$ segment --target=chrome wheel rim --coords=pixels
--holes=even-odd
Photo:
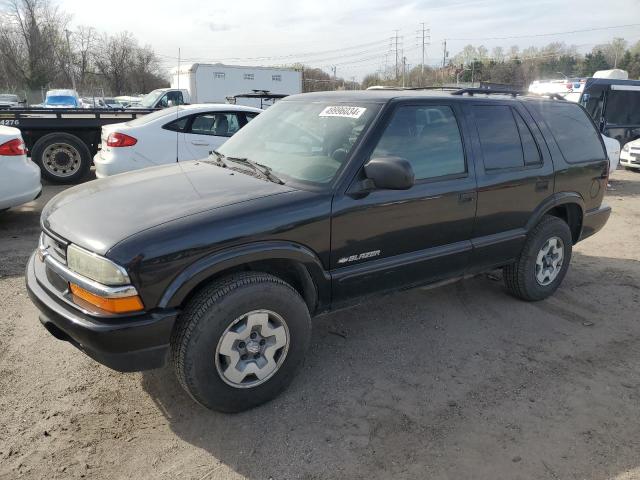
[[[44,150],[42,162],[43,166],[47,172],[56,177],[69,177],[79,170],[81,162],[80,152],[74,146],[64,143],[55,143],[50,145]]]
[[[564,257],[564,245],[562,240],[558,237],[552,237],[545,242],[538,254],[536,260],[536,269],[535,273],[537,282],[542,286],[546,286],[552,283],[558,276],[562,268]]]
[[[287,325],[283,318],[275,312],[268,310],[256,310],[245,314],[233,321],[220,337],[215,354],[215,363],[217,371],[223,381],[234,388],[251,388],[262,384],[271,378],[279,369],[283,363],[288,351],[290,337]]]

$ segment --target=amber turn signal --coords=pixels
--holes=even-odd
[[[143,303],[138,295],[118,298],[107,298],[96,295],[75,284],[70,283],[70,289],[74,297],[81,299],[101,309],[111,313],[124,313],[140,311],[144,309]]]

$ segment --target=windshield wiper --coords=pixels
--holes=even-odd
[[[225,156],[225,158],[231,161],[252,167],[253,171],[261,175],[268,180],[281,185],[285,183],[273,173],[271,168],[267,166],[253,161],[247,158],[231,157]]]
[[[209,153],[215,155],[215,164],[223,168],[228,168],[228,166],[224,160],[225,156],[216,150],[213,150]]]

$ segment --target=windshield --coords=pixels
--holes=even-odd
[[[50,105],[77,105],[77,101],[75,97],[71,96],[48,96],[46,99],[45,104]]]
[[[221,146],[219,152],[228,157],[246,158],[271,168],[276,175],[284,180],[291,179],[312,184],[321,185],[331,183],[343,166],[354,145],[380,107],[376,104],[362,104],[358,102],[340,103],[332,102],[308,103],[301,101],[281,101],[257,117]]]
[[[11,95],[3,94],[5,95],[0,95],[0,101],[7,102],[18,102],[18,97],[15,95]]]
[[[154,90],[148,94],[143,97],[139,103],[142,106],[148,108],[152,108],[156,102],[162,95],[165,92],[161,90]]]

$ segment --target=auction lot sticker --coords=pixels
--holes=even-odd
[[[319,117],[340,117],[357,119],[361,117],[366,110],[367,109],[362,107],[342,106],[327,106],[321,113],[320,111]]]

